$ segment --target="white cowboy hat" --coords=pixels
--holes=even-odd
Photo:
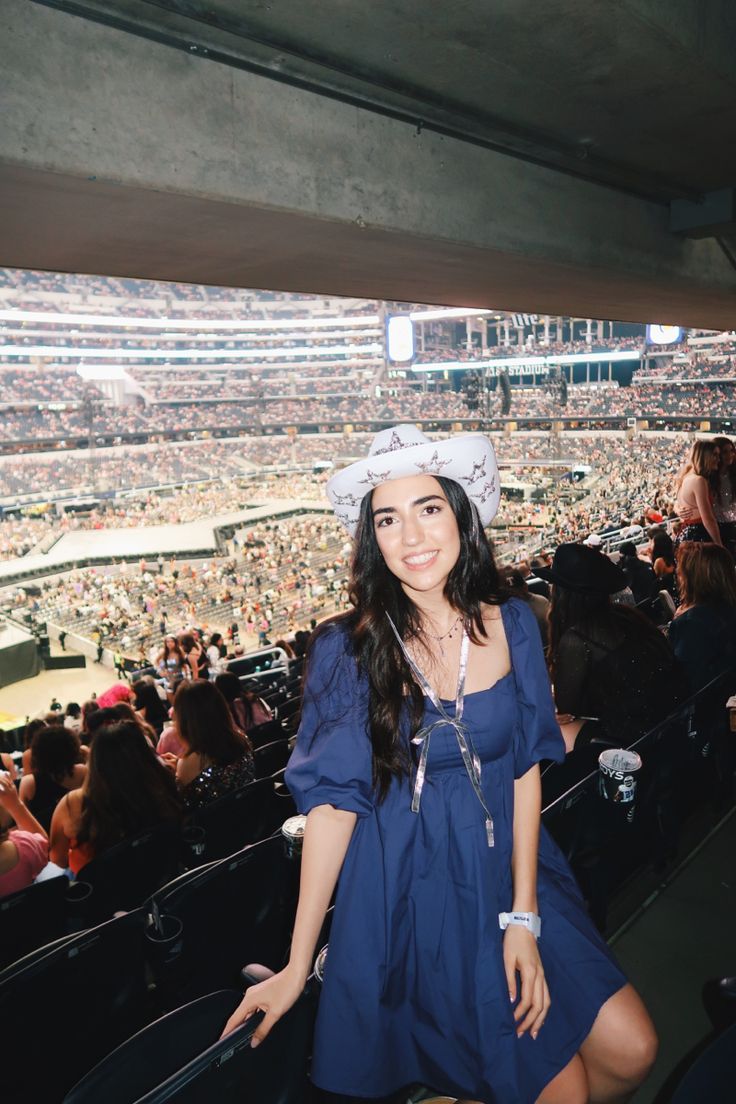
[[[367,459],[353,463],[333,476],[326,485],[326,492],[337,517],[353,537],[357,527],[362,499],[375,487],[389,480],[420,474],[446,477],[460,484],[477,509],[482,525],[487,525],[497,513],[500,499],[500,481],[494,449],[489,439],[481,434],[465,434],[433,442],[413,424],[401,424],[378,433],[374,438]]]

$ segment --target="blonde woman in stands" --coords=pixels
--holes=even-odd
[[[708,542],[723,545],[713,506],[713,496],[709,480],[718,472],[720,457],[719,448],[711,440],[697,439],[692,446],[689,458],[679,477],[677,485],[676,511],[682,523],[675,542],[676,546],[685,541]]]

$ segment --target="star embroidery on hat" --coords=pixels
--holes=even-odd
[[[491,480],[486,482],[477,494],[477,497],[481,503],[485,503],[486,499],[492,494],[493,494],[496,488],[496,480],[494,476]]]
[[[336,493],[334,497],[337,505],[345,506],[345,505],[354,507],[358,505],[361,498],[350,493],[342,495]]]
[[[486,465],[487,457],[483,457],[481,461],[474,462],[472,470],[469,475],[459,477],[472,486],[478,479],[486,476]]]
[[[376,450],[374,455],[381,455],[398,449],[402,449],[410,446],[413,443],[403,441],[397,432],[393,431],[389,444],[384,448]]]
[[[440,460],[439,455],[437,450],[435,450],[428,462],[422,463],[419,462],[415,464],[423,473],[427,474],[431,473],[436,474],[440,474],[442,468],[451,462],[450,460]]]
[[[383,472],[373,472],[372,470],[368,469],[365,479],[358,481],[361,484],[369,484],[374,487],[387,479],[390,475],[390,470]]]

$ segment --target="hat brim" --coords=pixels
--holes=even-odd
[[[476,507],[482,524],[487,526],[497,513],[500,500],[500,478],[494,449],[489,439],[481,434],[463,434],[456,437],[414,445],[370,456],[347,467],[334,475],[326,484],[326,492],[338,518],[351,534],[355,536],[363,498],[376,487],[391,480],[425,474],[444,477],[459,483]]]

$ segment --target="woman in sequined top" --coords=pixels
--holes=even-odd
[[[226,701],[220,691],[208,681],[183,682],[178,688],[173,705],[173,721],[176,734],[186,753],[177,763],[176,776],[182,792],[185,810],[191,811],[251,782],[255,776],[253,754],[247,736],[236,727]]]

